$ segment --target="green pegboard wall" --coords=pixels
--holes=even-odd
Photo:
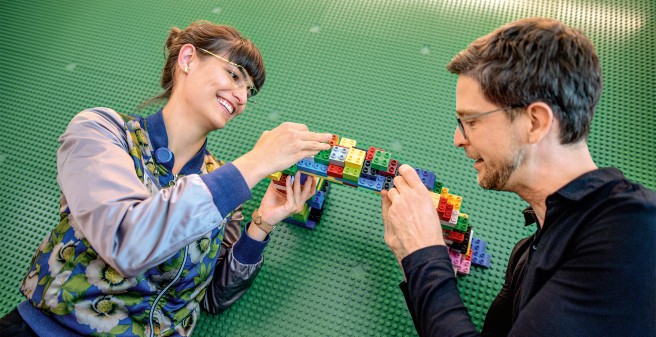
[[[455,77],[444,70],[447,62],[474,39],[507,22],[526,16],[554,17],[583,30],[596,45],[602,63],[605,89],[592,128],[589,144],[598,166],[618,166],[628,177],[656,189],[654,154],[656,119],[652,100],[656,87],[656,4],[651,1],[501,1],[411,0],[399,1],[295,0],[259,1],[96,1],[20,2],[0,0],[0,104],[2,145],[0,149],[1,192],[0,261],[0,314],[4,315],[20,302],[19,283],[38,244],[57,221],[58,196],[55,161],[57,138],[77,111],[96,106],[107,106],[123,112],[134,112],[137,105],[158,92],[159,74],[163,63],[162,46],[170,26],[182,27],[199,18],[232,25],[254,40],[264,55],[269,77],[255,108],[210,137],[209,148],[222,159],[231,160],[250,149],[262,131],[285,121],[305,123],[313,130],[328,131],[389,150],[401,160],[435,172],[453,193],[463,196],[463,208],[471,217],[476,236],[488,241],[488,250],[492,255],[492,269],[472,268],[471,275],[459,278],[458,286],[475,324],[480,328],[488,306],[500,288],[508,255],[515,242],[535,229],[522,227],[521,211],[526,204],[512,194],[484,191],[477,186],[472,163],[452,144]],[[266,262],[252,288],[240,301],[221,316],[202,315],[195,336],[405,336],[416,334],[397,283],[403,278],[391,253],[384,244],[378,197],[371,192],[333,185],[322,221],[314,231],[284,224],[278,228],[265,252]],[[261,197],[267,184],[261,183],[254,189],[254,201]],[[248,215],[258,204],[251,200],[245,206]]]

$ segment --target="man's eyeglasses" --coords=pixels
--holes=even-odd
[[[233,84],[236,88],[247,88],[247,96],[249,99],[257,94],[258,92],[251,78],[248,73],[244,67],[228,60],[205,49],[201,48],[197,48],[197,49],[222,61],[228,64],[224,68],[228,76],[231,80]]]
[[[464,121],[472,120],[484,116],[494,113],[494,112],[503,111],[510,109],[512,109],[508,107],[502,107],[504,108],[500,108],[485,112],[468,115],[461,117],[460,117],[456,115],[457,124],[464,138],[467,139],[463,122]]]

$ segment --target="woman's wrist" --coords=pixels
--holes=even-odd
[[[258,209],[254,209],[252,216],[252,220],[251,224],[256,226],[250,226],[255,228],[252,229],[254,235],[261,238],[263,234],[265,237],[273,231],[277,225],[278,221],[274,221],[270,220],[266,215],[261,213]],[[249,234],[251,233],[249,230]]]
[[[239,170],[250,189],[251,189],[267,176],[269,174],[264,174],[261,169],[261,163],[253,152],[249,152],[231,162]]]
[[[262,229],[251,222],[250,226],[248,226],[247,231],[247,235],[252,239],[259,241],[264,241],[266,238],[268,234]]]

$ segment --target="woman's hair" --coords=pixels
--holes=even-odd
[[[250,39],[245,38],[233,27],[215,24],[208,21],[195,21],[182,31],[176,27],[172,28],[165,43],[165,49],[166,61],[162,71],[161,84],[164,91],[149,101],[145,105],[157,101],[170,98],[172,92],[179,52],[182,46],[186,44],[192,44],[197,49],[201,48],[216,54],[227,54],[227,58],[231,61],[244,67],[252,79],[256,89],[260,90],[265,81],[266,73],[262,57],[260,52]],[[201,58],[208,57],[200,52],[196,54]]]

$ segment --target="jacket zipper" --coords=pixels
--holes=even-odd
[[[154,331],[153,316],[158,302],[162,297],[168,290],[174,284],[180,279],[187,258],[188,252],[188,246],[186,246],[183,257],[182,263],[174,279],[159,293],[152,306],[149,317],[149,322],[151,329],[150,333],[150,337],[154,337]],[[160,330],[160,335],[162,332]]]

